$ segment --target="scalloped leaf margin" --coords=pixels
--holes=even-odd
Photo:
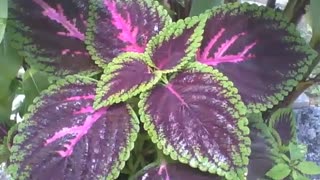
[[[148,0],[103,0],[99,1],[95,0],[90,0],[88,27],[86,34],[86,40],[87,48],[90,54],[95,61],[97,65],[101,67],[109,63],[115,57],[124,52],[136,52],[141,53],[145,51],[146,44],[152,37],[160,32],[163,27],[171,23],[171,19],[167,12],[158,1]]]
[[[195,108],[198,94],[189,87],[185,86],[179,88],[179,92],[175,90],[174,84],[169,83],[179,76],[179,73],[166,85],[159,85],[149,92],[142,93],[140,97],[139,108],[140,119],[144,123],[144,127],[150,135],[152,142],[156,143],[159,149],[163,150],[164,154],[169,155],[174,160],[178,160],[182,163],[189,164],[191,167],[198,168],[202,171],[207,171],[211,173],[215,173],[228,179],[245,179],[246,169],[248,162],[248,157],[250,153],[250,140],[248,136],[249,132],[247,125],[248,122],[245,116],[246,112],[246,108],[242,102],[233,85],[227,78],[217,71],[208,66],[202,65],[196,62],[190,64],[186,71],[180,73],[186,72],[190,73],[190,77],[182,78],[190,83],[194,77],[197,73],[204,74],[203,78],[212,81],[216,81],[217,85],[214,89],[211,84],[205,84],[203,88],[197,90],[207,90],[211,89],[210,94],[216,95],[218,99],[211,99],[221,111],[225,111],[228,115],[224,117],[216,111],[208,117],[198,114],[203,123],[212,121],[212,116],[223,119],[227,117],[234,122],[235,127],[231,128],[232,124],[224,125],[217,123],[218,129],[222,127],[230,127],[230,129],[223,129],[236,136],[232,140],[239,142],[237,145],[232,144],[233,148],[226,148],[235,150],[231,152],[231,157],[234,167],[227,163],[229,161],[219,155],[212,159],[207,157],[204,152],[212,153],[216,155],[220,149],[213,153],[213,150],[206,150],[200,149],[201,145],[209,143],[200,139],[195,145],[190,138],[190,133],[198,130],[198,128],[187,127],[188,133],[188,137],[184,138],[175,133],[182,129],[178,124],[183,122],[193,126],[194,122],[191,121],[187,115],[183,116],[183,121],[176,121],[174,113],[179,111],[187,113],[188,110],[202,112],[200,107]],[[184,102],[182,95],[180,94],[181,90],[184,93],[191,92],[190,96],[194,96],[194,100],[190,100],[190,107],[188,102]],[[165,97],[162,93],[163,89],[167,89],[172,92],[172,96]],[[160,107],[155,110],[156,114],[149,114],[150,107],[155,105]],[[154,101],[150,100],[155,92],[160,97],[153,97]],[[165,98],[171,103],[164,104],[162,99]],[[208,128],[213,126],[207,126],[208,131],[213,131],[214,128]],[[193,150],[187,149],[189,143]],[[205,97],[208,98],[207,96],[199,96],[200,100]],[[179,99],[178,103],[173,102],[174,99]],[[182,86],[182,82],[177,82],[178,85]],[[206,140],[211,139],[205,134]],[[210,102],[206,101],[201,104],[203,105]],[[160,117],[167,114],[167,117],[162,118]],[[227,142],[225,138],[222,144]],[[213,147],[219,146],[219,144],[215,144]],[[228,143],[221,146],[226,147]],[[222,90],[216,93],[217,89]],[[177,141],[174,143],[171,138]],[[189,114],[191,117],[196,115]],[[224,101],[220,99],[226,98]],[[217,134],[212,138],[217,137]],[[171,107],[175,105],[178,107]],[[168,126],[165,125],[166,121]],[[225,133],[223,136],[226,137]]]
[[[159,81],[163,74],[159,71],[154,71],[145,63],[149,57],[143,54],[133,53],[124,53],[115,58],[110,64],[105,67],[105,70],[103,75],[98,83],[98,87],[96,91],[97,94],[95,99],[94,106],[96,109],[118,103],[126,101],[126,100],[150,89]]]
[[[96,110],[92,107],[96,85],[95,81],[88,78],[81,78],[74,76],[70,76],[65,80],[61,80],[42,93],[41,96],[34,101],[34,105],[29,108],[29,113],[25,117],[26,120],[18,125],[18,133],[14,138],[14,143],[11,149],[10,165],[8,171],[14,179],[31,179],[29,178],[41,179],[52,177],[56,179],[89,179],[102,178],[113,179],[117,178],[126,161],[129,157],[139,130],[139,120],[130,106],[124,104],[120,104]],[[115,141],[117,141],[117,147],[113,146]]]
[[[203,40],[196,58],[199,62],[215,67],[232,81],[238,89],[243,101],[248,107],[248,112],[253,112],[257,113],[271,108],[283,100],[306,74],[310,66],[318,54],[306,44],[305,40],[301,37],[293,24],[288,23],[281,13],[266,7],[245,3],[230,3],[206,12],[209,17],[206,23]]]
[[[88,53],[84,42],[86,27],[86,19],[88,15],[88,11],[83,7],[87,6],[86,1],[69,0],[69,1],[58,0],[53,2],[48,0],[30,0],[26,1],[12,0],[9,3],[9,15],[7,35],[11,46],[18,50],[19,55],[23,56],[32,67],[52,75],[61,77],[62,76],[76,74],[89,75],[93,75],[99,72],[100,70],[95,64]]]
[[[293,108],[280,108],[272,114],[270,118],[267,120],[268,124],[269,127],[272,133],[279,144],[280,145],[288,146],[290,142],[290,141],[295,142],[296,140],[296,122],[295,115],[292,109]]]
[[[193,17],[189,17],[183,20],[172,23],[164,28],[158,35],[153,37],[147,44],[146,52],[151,58],[151,62],[149,62],[149,65],[165,73],[169,73],[176,72],[184,66],[188,61],[193,60],[194,57],[202,39],[203,29],[206,22],[202,20],[206,18],[206,14],[201,14],[203,15]]]

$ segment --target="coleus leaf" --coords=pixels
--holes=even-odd
[[[134,179],[139,180],[156,180],[160,179],[167,180],[177,180],[181,179],[186,180],[220,180],[221,178],[220,176],[202,172],[189,166],[183,164],[179,164],[177,163],[175,164],[169,164],[153,165],[149,167],[144,168],[140,174]]]
[[[250,140],[248,136],[250,130],[247,128],[246,109],[232,83],[224,76],[216,70],[198,63],[191,63],[184,71],[180,72],[174,77],[164,84],[160,84],[150,91],[141,94],[141,100],[139,103],[139,112],[141,119],[153,142],[157,144],[158,148],[163,149],[164,154],[169,155],[173,159],[181,162],[186,163],[203,171],[208,171],[230,179],[238,179],[244,178],[246,169],[245,167],[248,163]]]
[[[274,163],[273,162],[271,150],[272,146],[271,145],[266,139],[266,138],[262,136],[260,131],[256,128],[252,127],[250,127],[251,150],[251,153],[249,157],[248,172],[247,180],[254,180],[263,178],[268,171],[272,168]]]
[[[257,112],[266,110],[281,101],[297,84],[303,77],[308,70],[308,67],[316,57],[316,53],[310,48],[296,30],[294,25],[287,22],[281,13],[268,8],[246,3],[242,4],[235,3],[233,4],[227,4],[208,12],[209,17],[206,23],[203,40],[196,57],[197,61],[208,65],[213,66],[219,70],[233,82],[238,89],[243,101],[248,107],[249,112]]]
[[[88,21],[89,25],[89,28],[87,32],[87,48],[95,61],[98,65],[102,66],[109,63],[113,58],[124,52],[136,52],[140,53],[144,52],[147,42],[163,28],[167,24],[171,22],[171,19],[167,13],[157,1],[151,0],[90,0],[90,17]]]
[[[279,145],[273,135],[273,134],[268,126],[268,125],[263,119],[262,113],[257,113],[249,114],[248,112],[247,116],[249,121],[249,128],[252,133],[250,136],[252,141],[252,147],[255,145],[253,144],[256,138],[257,138],[258,141],[262,136],[266,144],[264,145],[268,145],[269,148],[268,149],[269,154],[268,156],[272,157],[273,161],[280,163],[285,162],[283,161],[282,160],[282,156],[283,152],[280,151],[280,149]],[[255,134],[258,133],[258,135],[257,136],[253,135]],[[253,151],[252,149],[252,153],[254,153]]]
[[[249,168],[248,177],[249,180],[259,179],[260,176],[263,179],[262,173],[268,174],[269,172],[273,173],[277,173],[278,171],[273,172],[274,164],[285,164],[291,167],[291,161],[287,152],[282,151],[282,146],[279,146],[270,129],[263,119],[262,117],[262,113],[257,114],[252,114],[248,115],[250,132],[253,133],[249,136],[252,138],[251,154],[249,158],[249,163],[248,170]],[[255,146],[254,148],[255,141],[260,139],[260,137],[263,137],[263,142],[265,143],[265,147],[261,146],[258,150]],[[269,161],[261,162],[259,159],[260,156],[262,161],[263,160],[271,159],[271,162],[267,163]],[[253,132],[259,132],[257,137]],[[269,171],[266,173],[264,172]]]
[[[104,106],[108,106],[117,103],[125,101],[130,98],[138,94],[151,88],[159,81],[161,77],[161,73],[157,71],[154,72],[145,62],[149,57],[142,54],[130,53],[125,53],[120,55],[111,62],[105,70],[103,75],[100,80],[98,84],[97,93],[96,99],[94,105],[95,108],[100,108]]]
[[[120,170],[124,167],[124,163],[128,158],[139,129],[138,119],[131,108],[123,103],[112,106],[94,110],[92,106],[94,98],[96,83],[88,78],[76,78],[74,76],[62,81],[58,81],[57,85],[50,86],[35,102],[35,105],[30,108],[30,113],[24,117],[26,120],[19,124],[17,137],[15,136],[10,159],[10,165],[8,169],[14,179],[45,179],[49,177],[52,179],[99,179],[106,178],[111,179],[116,178],[119,174]]]
[[[189,17],[184,20],[180,20],[167,26],[156,36],[151,39],[147,45],[146,53],[151,57],[152,62],[149,62],[150,66],[154,67],[162,72],[167,73],[176,71],[185,65],[189,61],[194,58],[196,52],[200,45],[202,38],[204,23],[201,19],[205,19],[204,15],[197,17]]]
[[[282,145],[288,146],[291,140],[292,141],[296,141],[296,122],[294,113],[292,109],[290,108],[281,108],[274,112],[271,116],[267,121],[269,125],[269,127],[272,131],[272,133],[275,137],[275,138],[281,146]]]
[[[29,64],[40,70],[59,76],[70,74],[84,74],[86,75],[94,73],[100,70],[98,68],[91,59],[88,53],[84,42],[87,23],[88,10],[82,7],[89,6],[87,1],[70,0],[66,1],[62,0],[11,0],[9,4],[9,16],[11,20],[9,21],[8,34],[13,47],[19,50],[20,54],[24,56]]]

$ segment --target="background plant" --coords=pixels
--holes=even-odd
[[[291,103],[296,96],[312,84],[316,79],[307,77],[318,62],[316,54],[305,42],[283,16],[284,14],[290,22],[297,23],[309,1],[290,1],[283,14],[266,8],[245,4],[228,4],[187,19],[188,14],[197,15],[202,11],[195,7],[206,7],[204,1],[165,1],[163,7],[153,0],[139,1],[63,1],[9,1],[9,18],[7,31],[3,41],[2,61],[10,63],[2,67],[13,69],[2,72],[8,77],[4,82],[4,107],[2,158],[7,161],[10,154],[8,170],[14,178],[27,179],[41,179],[48,177],[67,179],[89,179],[106,177],[110,179],[118,178],[167,177],[212,178],[244,179],[248,166],[248,179],[260,178],[266,174],[266,178],[279,179],[290,177],[297,179],[304,178],[304,174],[319,174],[319,168],[314,164],[303,160],[304,148],[295,141],[295,133],[291,109],[281,109]],[[30,108],[23,121],[16,126],[9,120],[12,99],[18,94],[25,94],[26,98],[17,111],[22,115]],[[314,30],[311,45],[316,51],[319,47],[319,37]],[[314,9],[310,8],[312,27],[318,27]],[[22,78],[15,76],[21,66],[27,71]],[[275,1],[268,1],[269,7],[274,7]],[[178,163],[188,164],[199,171]],[[260,160],[268,162],[261,166]],[[217,5],[223,1],[214,1]],[[12,138],[17,133],[12,144]]]

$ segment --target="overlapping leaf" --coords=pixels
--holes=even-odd
[[[283,108],[279,109],[275,112],[272,115],[267,121],[272,132],[275,137],[280,145],[283,145],[288,146],[291,140],[292,141],[296,141],[296,122],[294,113],[291,108]]]
[[[250,141],[248,137],[249,131],[247,127],[247,120],[245,116],[246,109],[232,83],[218,71],[198,63],[192,63],[187,69],[179,73],[163,85],[159,84],[152,91],[141,94],[141,100],[139,104],[141,119],[153,142],[157,144],[159,148],[163,149],[164,153],[171,156],[171,158],[198,168],[203,171],[208,171],[230,179],[240,179],[244,178],[245,171],[248,160]]]
[[[281,149],[273,135],[271,130],[268,126],[264,121],[261,113],[256,114],[248,114],[250,132],[250,136],[252,144],[251,145],[251,153],[249,157],[248,174],[248,180],[254,180],[264,178],[266,173],[270,171],[274,165],[283,163],[287,163],[288,158],[284,159],[287,156],[281,152]]]
[[[98,70],[98,68],[91,59],[86,49],[84,42],[87,23],[88,10],[82,7],[89,6],[87,1],[70,0],[66,1],[62,0],[11,0],[9,6],[9,15],[10,19],[9,26],[8,35],[11,39],[12,45],[17,48],[30,64],[40,70],[48,72],[58,76],[62,75],[79,73],[86,74],[90,74]]]
[[[109,63],[116,56],[123,52],[144,52],[147,42],[163,28],[167,23],[171,22],[171,20],[167,13],[157,1],[149,0],[90,0],[90,17],[88,22],[90,27],[87,33],[88,50],[98,65],[102,66]]]
[[[94,105],[95,108],[99,108],[105,106],[107,106],[127,100],[127,99],[136,95],[151,88],[159,81],[161,77],[161,73],[156,71],[155,72],[144,62],[150,58],[141,54],[127,53],[119,56],[111,62],[105,70],[104,74],[98,84],[97,93],[96,99]]]
[[[208,12],[209,17],[206,23],[203,40],[198,52],[196,59],[200,62],[214,67],[218,69],[232,81],[238,89],[242,99],[248,107],[249,111],[253,111],[257,112],[271,107],[283,99],[297,84],[303,77],[308,70],[308,68],[316,56],[316,53],[310,48],[307,45],[296,30],[294,25],[287,22],[281,13],[264,7],[260,7],[256,5],[242,4],[235,3],[225,5]]]
[[[162,164],[159,166],[153,166],[147,167],[135,178],[138,180],[154,180],[158,179],[169,180],[183,180],[220,180],[221,178],[220,176],[214,175],[207,173],[202,172],[189,166],[181,164]]]
[[[271,169],[273,165],[273,161],[272,154],[271,152],[272,148],[271,144],[267,141],[265,137],[262,136],[260,131],[254,127],[250,127],[251,148],[251,153],[249,157],[248,172],[247,180],[254,180],[259,179],[264,177],[266,173],[267,172]]]
[[[120,104],[95,110],[93,109],[94,93],[96,86],[95,82],[82,78],[68,77],[67,81],[59,81],[57,85],[52,86],[35,101],[35,105],[30,108],[30,114],[26,115],[26,120],[19,125],[18,134],[14,139],[14,144],[11,150],[10,165],[8,169],[14,179],[90,179],[115,178],[119,175],[119,171],[124,167],[124,161],[128,159],[129,155],[129,151],[133,148],[133,142],[136,138],[139,127],[137,119],[130,107],[124,104]]]
[[[178,22],[170,24],[170,26],[165,27],[159,34],[150,40],[147,46],[146,52],[151,58],[152,62],[150,62],[152,66],[159,70],[163,72],[172,72],[176,71],[193,58],[194,58],[196,52],[200,45],[202,38],[204,23],[201,19],[205,19],[205,15],[197,17],[187,18],[184,20],[179,20]]]

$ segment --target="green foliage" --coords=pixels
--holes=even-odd
[[[7,146],[7,137],[5,137],[2,144],[0,144],[0,163],[7,162],[7,159],[8,161],[10,155],[10,151],[9,148],[11,148]]]
[[[25,99],[21,108],[20,113],[23,114],[27,111],[27,109],[32,103],[34,99],[35,98],[40,95],[40,94],[43,90],[47,89],[50,84],[47,76],[45,73],[31,68],[26,71],[23,78],[22,83],[23,94],[25,94]]]
[[[314,162],[307,161],[303,161],[299,163],[296,167],[297,170],[304,174],[313,175],[320,174],[320,166],[319,166]]]
[[[11,114],[11,108],[12,102],[16,94],[16,90],[17,90],[19,84],[15,79],[17,73],[22,63],[22,60],[12,48],[6,43],[8,43],[4,38],[4,40],[0,46],[0,82],[1,86],[0,91],[0,123],[6,123],[6,121],[8,121]]]
[[[290,143],[289,145],[289,149],[291,160],[295,160],[304,159],[307,152],[307,146],[303,144],[294,143]]]
[[[198,15],[206,10],[210,9],[216,6],[218,6],[222,4],[223,4],[223,0],[193,0],[191,9],[190,14],[190,16],[194,16]]]
[[[0,6],[1,4],[0,9],[0,45],[2,41],[4,36],[6,25],[6,21],[8,14],[8,0],[0,0]]]
[[[270,170],[266,173],[266,176],[270,177],[270,178],[275,180],[280,179],[282,179],[286,177],[291,177],[295,180],[308,179],[303,175],[315,175],[320,174],[320,166],[318,166],[315,162],[305,161],[305,156],[307,151],[306,146],[302,144],[290,143],[289,148],[290,149],[289,158],[286,154],[282,154],[282,157],[284,161],[277,164]]]
[[[291,172],[290,168],[287,164],[282,163],[275,165],[273,168],[266,173],[267,176],[275,180],[280,180],[286,178]]]
[[[313,46],[319,43],[320,41],[320,10],[319,12],[320,6],[320,1],[318,0],[310,0],[309,10],[308,12],[308,16],[309,22],[312,28],[312,34],[311,45],[313,45]]]
[[[287,177],[297,180],[306,179],[305,175],[311,175],[320,174],[319,169],[320,167],[313,162],[305,161],[307,150],[307,146],[303,144],[297,143],[296,135],[292,135],[289,140],[289,144],[283,144],[280,137],[279,132],[283,134],[283,131],[288,131],[291,129],[295,129],[295,125],[287,129],[286,126],[290,126],[290,124],[295,122],[292,112],[291,108],[280,108],[268,118],[263,118],[261,113],[255,114],[250,114],[248,118],[253,126],[259,129],[264,137],[270,145],[271,157],[275,163],[274,167],[269,170],[265,175],[270,178],[274,180],[278,180],[283,179]],[[277,123],[286,123],[281,125],[282,129],[275,129]],[[311,167],[310,169],[307,167]]]
[[[297,170],[298,170],[302,173],[304,174],[308,174],[313,175],[320,174],[320,166],[318,165],[314,162],[307,161],[303,161],[301,162],[296,166]]]
[[[241,144],[239,147],[246,150],[244,154],[234,152],[237,161],[241,158],[245,162],[236,162],[242,165],[241,170],[233,172],[234,169],[229,169],[229,165],[222,162],[215,164],[211,164],[206,156],[199,155],[201,151],[194,150],[197,159],[180,155],[185,152],[177,152],[162,136],[158,138],[155,129],[155,125],[151,124],[151,116],[141,112],[146,111],[146,97],[153,92],[150,89],[155,87],[157,83],[162,85],[168,83],[168,80],[173,79],[193,59],[202,39],[203,25],[197,32],[195,38],[197,41],[188,46],[188,51],[192,51],[185,58],[181,58],[183,62],[166,71],[157,71],[150,58],[154,52],[155,47],[147,49],[143,55],[148,58],[142,60],[148,65],[148,72],[155,73],[155,78],[151,80],[133,87],[126,91],[122,89],[108,97],[105,102],[101,102],[101,97],[115,84],[122,82],[117,79],[118,73],[121,69],[125,69],[126,65],[132,57],[139,58],[129,54],[127,57],[123,54],[114,59],[109,64],[97,63],[105,70],[102,79],[98,85],[95,108],[99,108],[111,105],[128,100],[136,106],[138,101],[135,96],[142,92],[147,91],[140,100],[140,117],[144,124],[145,129],[149,130],[149,136],[143,131],[136,142],[130,158],[125,167],[121,172],[125,178],[132,177],[138,171],[148,164],[153,163],[159,163],[162,161],[169,161],[178,160],[182,162],[198,168],[203,171],[207,171],[222,175],[229,179],[237,177],[244,178],[245,171],[247,163],[247,156],[250,150],[245,148],[249,147],[250,141],[247,137],[243,137],[245,143]],[[7,14],[7,0],[0,0],[0,41],[1,45],[0,50],[0,82],[1,86],[0,91],[0,123],[5,129],[5,135],[2,137],[0,145],[0,162],[7,162],[10,155],[10,149],[12,144],[12,140],[17,128],[14,121],[10,121],[9,117],[12,113],[12,101],[17,94],[23,94],[26,96],[22,106],[19,108],[21,116],[25,113],[34,100],[43,90],[47,89],[51,82],[46,75],[40,70],[24,64],[26,71],[21,80],[16,76],[23,63],[22,59],[13,49],[9,47],[4,36]],[[295,131],[295,120],[293,116],[292,109],[286,108],[272,110],[263,114],[259,113],[249,116],[250,123],[260,130],[270,145],[271,155],[275,165],[264,175],[274,180],[283,179],[287,177],[297,180],[309,179],[304,175],[313,175],[320,174],[320,168],[316,163],[304,160],[308,149],[305,145],[297,143]],[[240,117],[240,115],[246,116],[246,108],[237,94],[238,90],[234,88],[234,84],[222,75],[218,71],[210,69],[213,73],[218,75],[214,78],[221,80],[221,85],[224,89],[220,94],[227,94],[226,97],[237,96],[233,100],[231,97],[228,103],[233,104],[238,112],[233,115],[237,121],[239,128],[243,130],[243,134],[247,135],[248,133],[246,117]],[[315,46],[320,43],[320,24],[319,15],[320,0],[311,0],[309,11],[309,15],[310,23],[313,29],[313,36],[310,45]],[[198,15],[206,10],[222,4],[224,0],[194,0],[192,4],[190,16]],[[276,127],[276,125],[284,115],[288,115],[289,121],[288,127],[290,130],[291,139],[285,141]],[[284,12],[290,20],[294,21],[296,17],[297,8],[304,5],[302,0],[290,0],[289,4]],[[165,31],[161,31],[167,36],[159,36],[159,40],[154,43],[158,45],[171,40],[171,35]],[[176,0],[182,7],[186,6],[184,0]],[[169,32],[177,36],[181,34],[185,28],[180,28],[179,33]],[[222,110],[233,111],[232,107],[223,106]],[[172,157],[165,157],[159,149],[164,149],[164,154],[170,154]],[[198,67],[194,64],[190,70],[196,71]],[[97,52],[91,52],[92,57],[98,56]],[[315,94],[320,94],[320,89],[317,87]],[[198,21],[191,22],[196,24],[201,21],[201,17]],[[178,21],[177,25],[184,21]],[[190,110],[191,106],[185,109]],[[157,145],[151,142],[157,142]],[[128,59],[121,59],[123,57]]]

